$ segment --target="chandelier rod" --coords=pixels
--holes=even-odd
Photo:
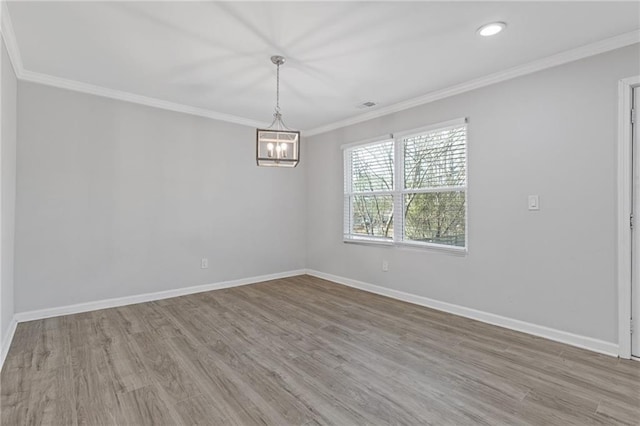
[[[279,98],[280,78],[280,61],[277,61],[276,66],[277,64],[277,82],[276,107],[276,113],[280,114]]]

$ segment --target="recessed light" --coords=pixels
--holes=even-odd
[[[506,23],[502,22],[494,22],[492,23],[486,24],[480,27],[477,31],[478,34],[486,37],[496,35],[506,28]]]

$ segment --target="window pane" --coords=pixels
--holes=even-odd
[[[465,247],[465,192],[431,192],[433,193],[406,194],[404,199],[405,213],[404,236],[405,240]]]
[[[353,192],[362,191],[368,191],[393,190],[393,164],[394,160],[393,149],[393,141],[389,141],[378,144],[370,145],[353,149],[351,155],[352,185]]]
[[[392,238],[393,234],[393,195],[354,195],[352,208],[353,216],[352,227],[354,235],[375,237],[388,238]]]
[[[403,139],[404,153],[404,183],[406,189],[428,188],[452,186],[466,186],[466,169],[465,165],[466,159],[466,126],[462,126],[438,131]]]

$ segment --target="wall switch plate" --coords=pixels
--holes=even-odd
[[[539,210],[539,196],[537,195],[529,195],[528,200],[528,209],[531,210]]]
[[[389,268],[388,261],[384,260],[382,262],[382,271],[384,272],[388,272]]]
[[[203,269],[207,269],[208,267],[208,259],[206,258],[202,258],[201,261],[201,268]]]

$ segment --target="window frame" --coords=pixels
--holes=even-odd
[[[392,134],[387,136],[375,138],[359,142],[353,144],[343,145],[344,177],[343,202],[343,240],[346,242],[361,242],[386,245],[392,245],[395,237],[395,232],[391,238],[359,235],[353,233],[353,222],[352,218],[353,206],[353,196],[360,195],[388,195],[392,197],[392,202],[395,210],[396,177],[395,172],[396,168],[395,147],[395,141]],[[382,144],[391,142],[394,150],[393,169],[393,186],[391,190],[359,191],[353,191],[353,175],[351,158],[350,153],[353,149],[374,145]],[[348,198],[349,213],[346,215],[347,205]]]
[[[437,123],[396,133],[347,144],[342,146],[344,166],[343,173],[344,188],[343,197],[343,243],[374,245],[395,246],[401,248],[436,250],[457,254],[467,254],[469,249],[468,212],[469,197],[468,132],[468,122],[466,117]],[[405,188],[404,173],[404,149],[405,139],[423,135],[430,132],[445,130],[465,126],[464,152],[465,156],[465,184],[460,186],[425,188]],[[465,242],[464,247],[442,244],[414,241],[405,239],[404,228],[406,220],[404,209],[405,195],[419,193],[433,193],[436,192],[463,192],[465,208],[464,214]],[[393,142],[393,187],[391,191],[379,191],[361,192],[353,191],[352,184],[351,153],[354,149],[386,142]],[[353,234],[353,195],[369,193],[375,195],[391,195],[393,202],[393,234],[391,238],[361,236]],[[349,202],[347,210],[347,199]],[[401,212],[400,216],[395,214]]]

